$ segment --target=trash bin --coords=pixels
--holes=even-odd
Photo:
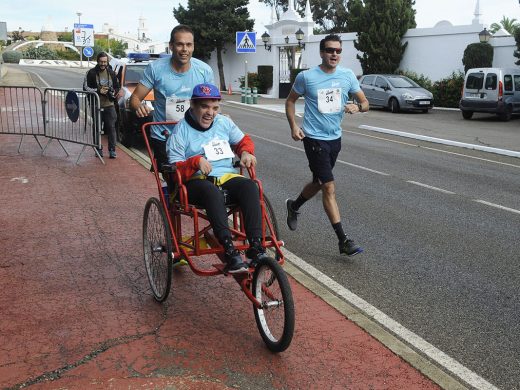
[[[246,103],[246,96],[245,87],[242,87],[241,90],[241,103]]]
[[[248,88],[246,90],[246,100],[247,104],[251,104],[253,103],[252,100],[251,90],[252,89]]]
[[[258,104],[258,91],[256,87],[253,87],[252,90],[252,103],[254,104]]]

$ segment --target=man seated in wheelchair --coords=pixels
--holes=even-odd
[[[254,181],[238,174],[232,163],[235,154],[240,157],[240,164],[244,167],[255,166],[254,145],[250,137],[246,135],[226,116],[219,114],[221,95],[217,87],[211,84],[199,84],[193,88],[190,106],[184,117],[176,126],[173,133],[167,140],[167,153],[169,164],[175,164],[186,186],[189,203],[198,205],[205,210],[216,237],[225,250],[225,272],[232,273],[247,272],[248,267],[243,261],[239,251],[234,248],[231,233],[228,227],[228,219],[223,192],[219,189],[226,190],[231,202],[239,205],[243,214],[246,234],[251,247],[245,252],[253,266],[267,254],[262,246],[262,217],[258,187]]]

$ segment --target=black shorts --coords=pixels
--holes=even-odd
[[[332,171],[338,156],[341,149],[341,138],[333,140],[319,140],[307,137],[303,138],[304,146],[310,169],[313,174],[313,181],[322,184],[329,182],[334,181],[334,177]]]
[[[159,172],[163,171],[162,170],[162,165],[168,163],[168,160],[166,152],[166,141],[159,140],[154,138],[150,138],[150,141],[151,145],[157,164]],[[150,169],[153,173],[153,164]]]

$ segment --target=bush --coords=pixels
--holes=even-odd
[[[273,66],[267,65],[259,65],[258,68],[258,84],[259,93],[266,94],[268,90],[268,89],[272,88],[273,84]]]
[[[308,69],[291,69],[290,72],[290,83],[291,85],[294,84],[295,79],[298,74],[303,71]]]
[[[405,76],[411,79],[421,86],[422,87],[430,91],[432,91],[433,84],[431,80],[427,77],[422,74],[418,75],[417,73],[410,71],[404,71],[400,70],[399,69],[398,74]]]
[[[259,78],[257,73],[252,72],[248,72],[248,85],[249,89],[254,87],[259,88]],[[240,83],[240,88],[244,88],[245,84],[245,77],[243,76],[238,78],[238,79]]]
[[[71,60],[75,61],[80,60],[80,54],[72,50],[62,50],[57,52],[56,53],[56,59],[65,60]]]
[[[445,107],[458,108],[461,95],[462,88],[464,81],[464,73],[457,71],[459,72],[454,72],[448,77],[441,80],[435,82],[431,90],[434,96],[434,106]]]
[[[467,46],[465,50],[463,55],[462,62],[466,73],[471,68],[492,67],[493,57],[494,53],[493,48],[494,47],[487,43],[474,43]]]
[[[58,58],[56,51],[44,46],[40,46],[42,47],[32,47],[24,51],[23,52],[23,57],[28,59],[49,60],[53,60]]]
[[[7,63],[19,63],[19,60],[22,59],[23,56],[21,52],[10,50],[12,51],[6,51],[2,53],[2,57],[4,62]]]

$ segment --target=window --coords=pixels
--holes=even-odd
[[[373,85],[374,84],[375,76],[371,76],[369,75],[370,76],[365,76],[362,81],[362,84],[371,85]]]
[[[482,89],[483,85],[484,74],[482,73],[472,73],[468,75],[466,83],[466,88],[469,89],[475,89],[479,90]]]
[[[497,75],[494,73],[489,73],[486,75],[485,84],[485,89],[488,90],[495,90],[497,87]]]
[[[504,87],[505,91],[513,91],[513,79],[511,75],[504,75]]]
[[[520,91],[520,75],[515,75],[514,77],[514,81],[515,91]]]
[[[384,78],[378,76],[376,79],[375,84],[376,87],[379,88],[385,89],[388,88],[388,84]]]

